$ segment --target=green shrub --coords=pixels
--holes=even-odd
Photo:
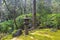
[[[13,22],[14,21],[10,20],[8,21],[7,21],[0,23],[0,26],[1,30],[0,31],[4,32],[8,32],[11,31],[12,28],[14,28]]]
[[[60,22],[60,14],[55,13],[57,14],[54,13],[52,14],[47,14],[42,16],[41,15],[39,19],[41,23],[40,26],[45,27],[48,25],[51,26],[56,27],[54,28],[58,27],[59,23],[60,24],[59,20]]]
[[[16,18],[16,21],[19,29],[20,26],[21,28],[22,26],[23,25],[25,16],[28,15],[28,16],[30,19],[31,22],[32,20],[32,14],[30,14],[32,13],[28,14],[22,15]],[[37,20],[39,16],[39,15],[38,13],[37,16]]]

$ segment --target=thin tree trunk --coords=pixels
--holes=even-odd
[[[15,6],[12,12],[10,9],[9,9],[7,4],[5,0],[2,1],[5,3],[5,4],[7,8],[10,13],[13,13],[13,17],[14,23],[16,27],[17,28],[18,28],[16,22],[15,15],[16,17],[16,10],[15,12],[16,6],[16,0],[15,1]]]
[[[13,17],[14,17],[13,21],[14,19],[14,23],[16,27],[17,30],[18,28],[16,21],[16,17],[15,17],[17,12],[16,11],[16,0],[15,1],[15,5],[13,11],[14,9],[13,15],[14,13]]]

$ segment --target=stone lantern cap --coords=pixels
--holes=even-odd
[[[28,20],[27,21],[31,18],[28,18],[27,14],[24,19],[24,20]]]

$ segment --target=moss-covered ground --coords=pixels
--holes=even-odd
[[[38,29],[40,30],[36,30],[30,31],[29,35],[25,36],[23,33],[22,35],[18,37],[12,38],[12,35],[11,34],[1,39],[4,40],[60,40],[60,30],[55,31],[57,32],[52,32],[51,29]]]

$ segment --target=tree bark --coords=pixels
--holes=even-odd
[[[36,0],[33,0],[33,30],[36,26]]]

